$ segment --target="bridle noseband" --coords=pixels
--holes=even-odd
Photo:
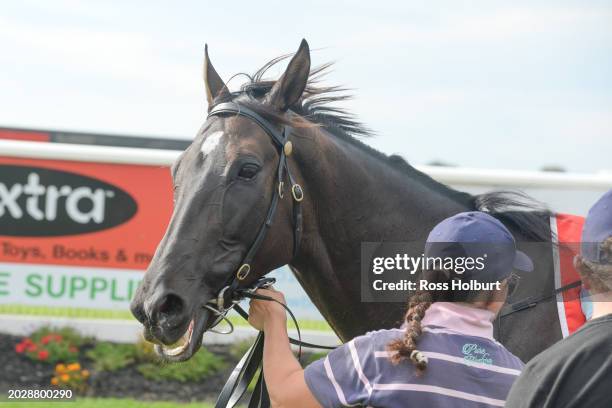
[[[293,257],[297,256],[300,246],[303,220],[301,203],[304,197],[303,189],[294,179],[289,168],[287,159],[293,152],[292,142],[288,140],[291,130],[289,126],[284,126],[279,130],[267,120],[250,108],[235,102],[224,102],[213,107],[208,114],[207,118],[229,114],[245,117],[250,119],[266,132],[277,147],[280,155],[275,186],[265,220],[261,226],[254,240],[238,268],[218,294],[216,298],[208,301],[205,307],[217,315],[218,317],[211,328],[215,326],[222,320],[229,322],[225,317],[228,311],[243,297],[236,293],[241,284],[249,275],[252,270],[252,262],[262,245],[273,222],[279,201],[284,198],[285,174],[291,185],[291,194],[293,203]]]

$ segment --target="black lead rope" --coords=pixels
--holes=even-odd
[[[248,408],[267,408],[271,405],[264,378],[263,369],[264,333],[259,332],[253,344],[237,364],[223,387],[214,408],[233,408],[241,399],[247,390],[250,383],[258,375],[255,387],[248,404]],[[288,338],[291,344],[298,346],[298,360],[301,360],[302,347],[332,350],[336,348],[332,346],[326,346],[309,343],[301,340],[301,332],[296,318],[288,306],[271,297],[255,293],[255,289],[268,287],[274,282],[274,278],[262,278],[256,282],[252,288],[235,290],[240,299],[247,298],[274,302],[280,304],[290,316],[296,328],[298,339]],[[237,304],[232,308],[247,321],[249,316],[247,312]]]
[[[337,346],[330,346],[320,345],[303,341],[301,338],[301,332],[295,316],[289,308],[288,306],[270,297],[254,293],[246,293],[244,297],[275,302],[281,305],[286,311],[290,316],[295,326],[298,335],[298,339],[295,339],[289,336],[289,343],[298,346],[298,356],[301,357],[301,347],[319,349],[334,350]],[[243,308],[238,305],[236,305],[234,309],[236,310],[238,314],[248,321],[248,314]]]

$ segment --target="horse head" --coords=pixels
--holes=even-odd
[[[179,361],[189,359],[201,344],[203,333],[214,324],[216,317],[206,305],[235,277],[264,224],[272,201],[278,190],[278,170],[285,166],[281,160],[289,160],[290,151],[278,145],[260,123],[234,112],[211,113],[215,106],[232,101],[233,106],[250,108],[266,120],[271,132],[281,132],[287,124],[295,125],[288,108],[302,98],[310,72],[310,54],[308,45],[304,39],[281,77],[266,87],[231,93],[211,63],[205,50],[204,77],[210,114],[191,145],[181,154],[172,167],[174,191],[174,208],[170,222],[131,304],[131,312],[144,326],[145,339],[156,343],[159,354],[168,360]],[[294,251],[292,214],[294,203],[289,199],[279,199],[275,211],[275,222],[268,227],[268,232],[241,280],[246,285],[291,260]]]

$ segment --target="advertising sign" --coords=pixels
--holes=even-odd
[[[0,157],[0,303],[115,309],[125,310],[165,230],[172,211],[172,191],[169,167],[121,164],[47,160]]]

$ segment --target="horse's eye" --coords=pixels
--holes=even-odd
[[[259,169],[259,165],[252,163],[245,163],[240,169],[238,175],[239,178],[246,179],[252,179],[257,173]]]

